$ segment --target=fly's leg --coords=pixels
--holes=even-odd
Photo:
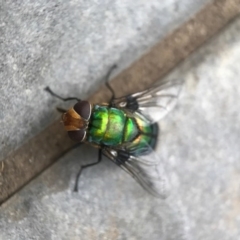
[[[68,101],[73,100],[80,101],[82,100],[75,97],[72,97],[64,98],[55,93],[48,87],[45,87],[47,88],[43,89],[53,96],[63,101]]]
[[[117,68],[117,65],[113,65],[109,70],[106,75],[105,80],[106,87],[108,88],[112,95],[110,101],[109,100],[110,106],[111,106],[113,102],[113,100],[115,97],[115,93],[113,89],[109,83],[109,79],[111,74],[112,74],[113,70]]]
[[[97,162],[92,163],[81,166],[81,167],[76,177],[74,189],[75,192],[79,191],[78,190],[78,185],[79,179],[83,169],[93,166],[101,162],[102,158],[102,151],[100,148],[98,154],[98,158]]]
[[[116,97],[115,93],[109,82],[109,78],[114,69],[118,66],[117,65],[113,65],[109,70],[105,77],[106,83],[105,83],[107,88],[108,88],[112,95],[110,101],[109,100],[109,105],[110,107],[114,105],[114,100]],[[130,95],[126,97],[126,107],[131,110],[134,111],[138,110],[139,106],[137,101],[135,97],[133,97]]]

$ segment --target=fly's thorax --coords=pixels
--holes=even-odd
[[[91,117],[89,121],[89,124],[86,138],[88,142],[98,144],[98,145],[113,146],[111,147],[130,145],[136,149],[143,148],[144,143],[152,146],[156,140],[156,135],[157,133],[155,128],[145,117],[140,114],[130,114],[127,110],[106,106],[95,105],[93,108]]]
[[[63,114],[62,118],[64,126],[67,131],[70,138],[75,141],[80,142],[84,141],[86,136],[86,132],[88,125],[89,120],[91,116],[92,109],[92,105],[87,101],[80,101],[74,105],[73,108],[69,109],[66,113]]]
[[[105,106],[95,105],[93,108],[92,115],[89,124],[87,141],[108,146],[114,146],[118,145],[122,143],[123,133],[124,128],[126,119],[126,114],[121,110],[116,108]]]

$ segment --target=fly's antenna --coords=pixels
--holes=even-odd
[[[58,112],[62,113],[66,113],[68,111],[62,108],[56,107],[58,108],[56,108]]]

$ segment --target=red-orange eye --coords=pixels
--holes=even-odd
[[[70,138],[74,141],[79,142],[83,141],[86,134],[86,133],[85,129],[80,129],[82,130],[74,131],[68,131],[68,134]]]
[[[73,108],[74,108],[74,109],[80,116],[86,120],[89,120],[91,113],[91,106],[89,102],[87,101],[81,101],[77,103],[76,103]]]

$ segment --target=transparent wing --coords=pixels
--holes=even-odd
[[[171,111],[176,104],[182,85],[182,81],[178,80],[173,80],[169,81],[163,81],[159,83],[144,91],[135,93],[131,95],[123,96],[125,97],[116,98],[113,100],[113,104],[118,107],[122,108],[126,108],[132,111],[138,111],[146,116],[154,122],[156,122],[163,118],[169,111]]]
[[[170,187],[167,175],[166,174],[164,164],[160,159],[157,153],[153,151],[149,154],[144,156],[137,156],[129,155],[127,151],[125,152],[120,151],[107,148],[103,149],[103,153],[128,173],[145,189],[150,193],[156,197],[162,198],[166,198],[169,194]]]

